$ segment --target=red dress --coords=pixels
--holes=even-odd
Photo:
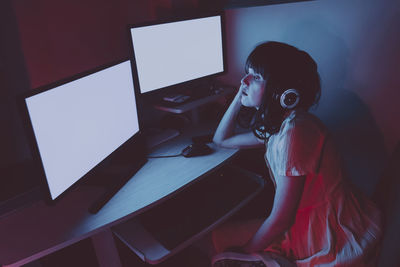
[[[342,162],[325,127],[316,117],[305,111],[295,110],[284,121],[278,133],[271,136],[266,145],[266,162],[269,168],[271,179],[275,182],[275,177],[284,176],[306,176],[303,194],[296,215],[295,222],[287,232],[263,251],[280,255],[299,266],[368,266],[374,263],[377,249],[377,245],[381,235],[381,214],[373,203],[363,196],[354,194],[346,180]],[[217,250],[221,250],[232,245],[241,245],[249,239],[260,224],[256,222],[250,222],[229,226],[225,229],[216,231],[213,236]],[[222,240],[235,228],[228,239]]]

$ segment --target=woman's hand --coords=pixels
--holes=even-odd
[[[263,250],[273,243],[273,241],[285,234],[290,228],[294,222],[296,217],[298,207],[303,193],[306,176],[287,176],[275,175],[276,189],[272,210],[269,216],[262,224],[254,235],[242,248],[245,253],[249,254]]]
[[[259,139],[251,132],[240,134],[235,134],[236,117],[241,107],[241,100],[243,92],[245,85],[241,84],[238,91],[229,107],[225,113],[218,126],[216,130],[213,138],[213,142],[219,146],[227,148],[250,148],[263,146],[264,144],[263,140]]]
[[[243,93],[244,86],[245,85],[241,84],[235,96],[235,100],[241,101],[241,100]]]

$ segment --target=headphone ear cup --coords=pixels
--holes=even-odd
[[[300,95],[296,89],[287,89],[281,94],[280,101],[281,106],[286,109],[292,109],[295,107],[296,107],[300,100]]]

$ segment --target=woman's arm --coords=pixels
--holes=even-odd
[[[236,117],[241,107],[241,99],[243,87],[241,86],[238,91],[229,107],[225,113],[218,126],[216,130],[213,138],[213,142],[222,147],[231,148],[247,148],[259,146],[263,144],[263,141],[257,138],[252,132],[241,134],[235,134]]]
[[[285,233],[291,226],[294,222],[296,214],[301,198],[304,186],[306,176],[299,176],[295,177],[287,176],[280,176],[276,177],[277,184],[273,207],[271,213],[251,239],[246,244],[243,249],[247,253],[251,253],[263,250],[269,245],[278,237]]]

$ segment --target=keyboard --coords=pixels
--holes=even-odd
[[[244,171],[237,171],[240,169],[227,166],[213,173],[208,175],[176,195],[139,216],[139,220],[146,230],[152,234],[165,248],[172,250],[185,241],[188,240],[203,230],[217,222],[231,211],[236,208],[247,199],[261,190],[263,186],[263,180],[257,175],[257,179]]]
[[[159,100],[158,104],[167,107],[177,107],[184,104],[198,100],[222,93],[223,89],[221,88],[217,90],[200,87],[201,88],[196,88],[180,95],[182,97],[178,97],[175,101],[170,101],[163,99],[169,97],[165,97]],[[171,99],[173,98],[172,96]]]

